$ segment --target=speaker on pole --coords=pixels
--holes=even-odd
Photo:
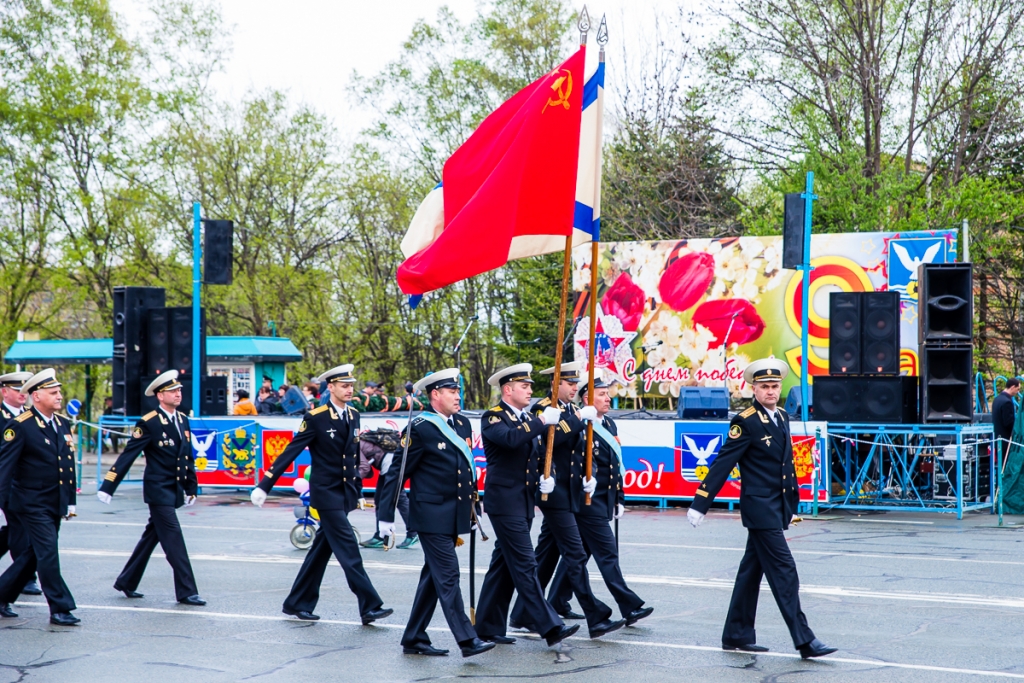
[[[861,370],[861,331],[862,323],[860,297],[858,292],[831,292],[829,307],[829,374],[834,375],[859,374]]]
[[[204,284],[231,284],[232,280],[233,252],[233,220],[204,220],[205,230],[205,244],[203,254],[204,265],[203,280]]]
[[[795,269],[803,264],[805,228],[805,201],[800,193],[785,194],[784,205],[783,244],[782,267],[788,269]]]
[[[970,344],[973,339],[973,272],[971,263],[923,264],[918,269],[919,307],[919,344],[936,342]]]

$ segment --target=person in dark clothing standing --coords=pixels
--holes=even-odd
[[[465,658],[494,649],[495,644],[480,640],[466,614],[460,587],[460,569],[455,549],[459,544],[459,534],[469,533],[475,521],[476,487],[476,470],[471,449],[472,429],[469,420],[459,414],[459,368],[449,368],[425,376],[417,383],[429,398],[429,408],[413,419],[402,442],[408,449],[402,469],[403,452],[399,451],[378,485],[378,532],[385,540],[394,535],[396,499],[406,480],[410,481],[409,527],[419,532],[424,556],[424,564],[407,626],[402,638],[403,654],[434,656],[447,656],[448,650],[433,647],[426,631],[439,600],[446,620]]]
[[[310,506],[316,508],[320,517],[320,527],[281,610],[302,620],[318,620],[319,616],[313,613],[318,601],[323,576],[332,553],[343,568],[350,588],[357,597],[362,624],[366,625],[393,614],[393,609],[385,609],[363,566],[358,544],[347,514],[356,508],[361,494],[361,480],[358,475],[357,439],[359,428],[359,414],[348,405],[354,384],[353,365],[345,364],[328,371],[319,378],[327,383],[329,398],[328,404],[307,410],[293,440],[275,460],[273,466],[250,495],[253,504],[262,508],[273,485],[308,446],[311,455]]]
[[[6,429],[7,424],[24,412],[27,395],[20,392],[23,384],[32,377],[32,373],[26,372],[12,372],[0,376],[0,430],[0,434]],[[24,550],[28,541],[23,534],[7,525],[6,518],[2,509],[0,509],[0,557],[10,551],[12,560],[16,560],[18,553]],[[20,593],[28,595],[43,595],[36,580],[33,576],[22,589]]]
[[[58,542],[61,519],[68,520],[76,516],[76,479],[75,448],[69,422],[57,414],[62,404],[61,384],[56,380],[54,369],[46,369],[32,376],[20,390],[31,397],[32,408],[21,413],[4,428],[0,451],[0,508],[7,513],[12,530],[28,539],[25,548],[0,577],[0,617],[17,617],[8,605],[14,601],[32,575],[38,570],[41,586],[50,609],[50,622],[57,625],[74,625],[81,621],[70,613],[76,609],[75,601],[61,575]]]
[[[698,489],[687,516],[694,528],[701,524],[714,498],[738,465],[741,473],[740,511],[743,525],[748,531],[746,550],[739,566],[722,639],[722,649],[764,653],[768,648],[756,644],[755,617],[762,576],[766,577],[796,647],[803,658],[818,657],[837,651],[818,640],[809,627],[799,602],[799,581],[794,561],[784,534],[795,514],[799,500],[788,416],[778,406],[782,381],[788,373],[788,364],[769,357],[752,363],[744,371],[744,381],[753,386],[754,404],[732,418],[727,438]]]
[[[1019,378],[1011,378],[1006,381],[1003,391],[993,400],[992,409],[992,418],[994,435],[999,445],[1000,458],[1004,457],[1008,449],[1014,427],[1016,410],[1014,400],[1020,391],[1021,385]]]
[[[150,507],[150,517],[142,536],[123,570],[114,583],[114,588],[129,598],[143,598],[137,591],[151,555],[159,543],[173,571],[176,601],[185,605],[202,606],[206,604],[199,595],[176,510],[179,506],[192,506],[197,499],[198,484],[192,454],[189,418],[176,409],[182,401],[182,388],[176,369],[159,374],[145,390],[145,396],[156,396],[159,406],[138,421],[123,452],[105,476],[97,496],[101,503],[109,504],[116,489],[140,454],[146,453],[146,465],[143,477],[144,502]]]
[[[518,591],[527,605],[527,619],[550,647],[579,631],[579,624],[567,628],[543,595],[543,590],[538,579],[536,558],[530,534],[537,491],[550,494],[555,489],[555,477],[541,477],[538,437],[547,426],[558,425],[563,414],[555,407],[544,408],[540,416],[531,415],[526,409],[532,394],[531,363],[522,363],[500,370],[489,378],[488,383],[500,389],[502,400],[495,406],[484,412],[481,418],[482,440],[487,462],[484,506],[497,538],[489,567],[482,584],[475,627],[480,638],[503,644],[515,643],[515,639],[506,636],[509,606],[514,591]]]

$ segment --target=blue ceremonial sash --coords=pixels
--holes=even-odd
[[[442,418],[436,413],[424,411],[418,417],[432,423],[442,434],[445,438],[458,448],[468,462],[474,481],[476,480],[475,465],[472,452],[464,439],[459,436],[451,427],[446,420]]]
[[[600,436],[602,440],[608,444],[617,457],[620,475],[624,481],[625,473],[622,457],[621,446],[612,434],[604,427],[602,422],[594,421],[593,426],[594,431]]]

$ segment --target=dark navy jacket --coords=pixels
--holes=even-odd
[[[455,535],[469,533],[471,529],[471,513],[475,498],[475,466],[471,465],[457,446],[427,419],[417,416],[412,421],[407,459],[403,478],[410,481],[410,503],[408,528],[417,532]],[[377,504],[379,508],[379,519],[386,522],[394,522],[398,480],[403,450],[396,453],[392,463],[378,485]],[[451,417],[455,424],[454,432],[472,448],[472,430],[469,420],[463,416],[456,414]]]
[[[574,475],[572,465],[573,450],[585,424],[578,416],[575,407],[570,403],[559,402],[558,408],[562,411],[560,422],[556,425],[553,443],[551,476],[556,480],[555,490],[548,495],[548,499],[544,501],[539,491],[536,494],[536,503],[541,509],[572,510],[570,491],[572,479],[580,475],[577,471]],[[543,469],[549,427],[543,426],[539,453],[541,474]],[[535,403],[531,409],[534,414],[539,416],[545,409],[552,406],[550,395]],[[582,482],[574,482],[581,486]]]
[[[307,446],[311,454],[310,505],[318,510],[343,510],[347,513],[356,508],[361,494],[362,481],[358,475],[358,448],[359,412],[346,405],[345,412],[339,412],[332,401],[324,405],[307,411],[293,440],[275,460],[271,471],[266,472],[258,487],[269,493],[274,484]]]
[[[146,465],[143,476],[143,487],[144,501],[150,505],[181,507],[184,503],[184,495],[195,495],[197,490],[197,478],[192,455],[189,418],[179,411],[175,414],[180,428],[171,423],[169,416],[161,410],[155,410],[145,415],[138,421],[124,450],[105,477],[99,490],[112,495],[129,470],[132,464],[142,452],[146,453]]]
[[[582,488],[582,479],[585,474],[586,429],[577,436],[576,446],[573,452],[573,467],[579,474],[573,477],[572,498],[572,511],[578,515],[593,516],[609,520],[613,519],[617,504],[624,504],[624,487],[617,455],[595,429],[593,435],[592,474],[597,484],[589,506],[585,504],[585,494]],[[602,419],[602,424],[613,437],[617,437],[617,427],[612,417],[606,416]]]
[[[487,463],[484,505],[487,515],[506,515],[533,518],[539,471],[540,448],[538,438],[545,427],[541,419],[525,411],[521,420],[517,418],[513,409],[503,402],[484,412],[481,418],[482,440]]]
[[[740,512],[744,527],[755,529],[787,529],[799,502],[788,415],[781,409],[776,410],[783,426],[775,425],[764,408],[755,400],[753,406],[735,416],[731,422],[729,434],[697,491],[691,507],[699,512],[706,513],[716,495],[728,479],[733,469],[738,466],[741,478]]]
[[[52,426],[48,426],[39,412],[33,408],[22,413],[5,426],[0,444],[0,508],[17,513],[45,513],[55,517],[67,515],[67,505],[76,505],[76,474],[75,447],[68,420],[58,415],[53,416]]]

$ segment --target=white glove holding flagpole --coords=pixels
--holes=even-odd
[[[592,478],[584,478],[583,490],[586,494],[593,495],[596,490],[597,482],[595,478],[591,477]]]
[[[615,513],[614,514],[614,519],[620,519],[624,515],[625,511],[625,505],[621,504],[617,504]]]
[[[555,486],[555,481],[554,477],[548,477],[540,476],[539,489],[542,494],[550,494],[554,490]]]
[[[558,424],[561,419],[561,411],[553,407],[549,407],[544,409],[541,415],[541,418],[545,425],[550,426]]]
[[[262,507],[265,502],[267,498],[267,493],[258,487],[253,489],[251,493],[250,497],[252,504],[258,507]]]
[[[597,412],[595,406],[587,405],[580,409],[579,414],[580,419],[586,421],[596,422],[598,418]]]

